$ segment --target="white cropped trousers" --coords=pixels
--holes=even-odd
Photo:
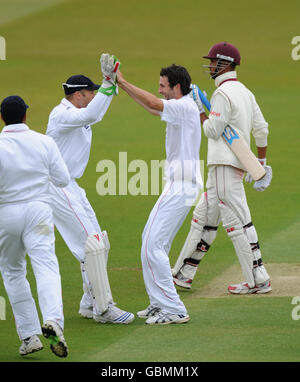
[[[150,304],[156,306],[169,313],[184,314],[188,313],[178,294],[174,285],[169,259],[169,253],[174,237],[183,223],[191,207],[192,202],[196,200],[199,192],[199,188],[195,184],[188,182],[181,183],[177,182],[167,182],[162,193],[153,208],[150,214],[142,235],[142,244],[141,255],[143,274],[146,290],[149,296]]]
[[[36,281],[39,304],[42,315],[43,321],[52,320],[59,324],[62,329],[64,325],[61,285],[61,281],[58,262],[55,253],[54,240],[54,229],[52,211],[48,204],[42,202],[35,201],[26,203],[0,205],[0,269],[6,291],[14,314],[17,331],[21,340],[36,334],[41,334],[41,327],[38,314],[29,283],[26,277],[26,252],[29,256]]]
[[[84,264],[85,256],[85,245],[89,234],[101,233],[101,229],[98,223],[96,215],[86,196],[85,190],[79,186],[73,178],[66,187],[60,188],[50,184],[51,206],[53,213],[54,223],[60,234],[71,252],[80,263],[83,282],[83,289],[84,293],[81,300],[80,305],[81,308],[89,308],[93,306],[93,299],[90,290],[90,284],[86,273]]]

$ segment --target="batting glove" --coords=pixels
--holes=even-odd
[[[266,171],[266,173],[264,177],[254,183],[253,188],[257,191],[261,192],[263,191],[270,186],[272,178],[272,170],[271,166],[264,166],[264,168]]]
[[[101,87],[99,91],[107,95],[118,94],[118,87],[116,83],[116,79],[117,71],[120,66],[120,62],[117,58],[116,56],[105,53],[103,54],[102,54],[100,59],[101,69],[103,77],[103,79]]]
[[[191,90],[189,94],[189,96],[193,99],[197,106],[200,114],[205,112],[203,105],[199,96],[198,90],[198,86],[194,84],[191,84]]]
[[[248,173],[246,173],[245,180],[246,183],[252,183],[253,179],[251,175]]]

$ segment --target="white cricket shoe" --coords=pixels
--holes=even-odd
[[[50,340],[50,347],[52,351],[56,356],[61,357],[67,357],[68,353],[68,348],[67,344],[63,335],[63,332],[59,325],[53,321],[45,321],[44,325],[42,327],[42,332],[44,337]]]
[[[120,309],[112,304],[110,304],[108,309],[107,311],[100,315],[94,315],[93,317],[96,322],[103,323],[123,324],[127,324],[131,323],[134,319],[134,314]]]
[[[43,346],[38,336],[37,335],[33,335],[33,336],[27,338],[23,340],[21,345],[19,349],[19,354],[22,356],[33,353],[39,351],[43,349]]]
[[[78,312],[82,317],[90,319],[93,318],[93,307],[86,308],[80,307],[79,311]]]
[[[137,312],[137,316],[140,318],[144,318],[146,319],[154,315],[161,310],[159,307],[153,305],[149,305],[145,310],[139,311]]]
[[[261,294],[270,292],[272,289],[271,285],[270,280],[265,281],[267,282],[257,285],[256,284],[253,288],[249,288],[248,284],[246,282],[238,284],[236,284],[228,286],[228,291],[233,294],[242,294],[240,295],[247,294]]]
[[[173,275],[173,280],[175,285],[179,286],[186,289],[191,289],[192,279],[189,279],[183,276],[180,271],[174,276]]]
[[[175,324],[179,324],[189,322],[190,318],[188,314],[184,315],[185,314],[176,314],[164,312],[161,310],[154,315],[148,318],[145,322],[146,324],[151,325],[158,325]]]

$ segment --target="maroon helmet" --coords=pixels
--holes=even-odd
[[[203,56],[203,58],[210,59],[221,59],[227,61],[231,63],[235,63],[236,65],[240,65],[240,61],[241,59],[240,54],[237,48],[233,45],[226,42],[222,42],[216,44],[212,46],[207,56]]]

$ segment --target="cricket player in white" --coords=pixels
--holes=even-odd
[[[115,83],[116,72],[120,63],[114,57],[104,53],[100,59],[103,78],[102,86],[96,85],[88,78],[82,75],[75,75],[69,78],[63,85],[66,97],[50,113],[46,134],[52,137],[56,142],[70,172],[71,180],[68,186],[64,188],[58,188],[53,185],[50,189],[52,207],[55,225],[69,248],[81,265],[84,293],[80,303],[79,313],[84,317],[91,318],[102,323],[110,322],[120,324],[128,324],[134,319],[134,315],[118,308],[113,301],[108,279],[106,266],[109,247],[107,232],[101,230],[94,211],[87,198],[84,189],[80,188],[76,182],[83,174],[89,159],[92,137],[92,125],[102,120],[117,90]],[[94,90],[98,90],[96,96]]]
[[[202,186],[202,181],[199,168],[199,156],[201,136],[201,129],[198,109],[195,103],[189,96],[191,79],[186,69],[181,66],[173,65],[167,68],[162,68],[160,74],[159,91],[166,99],[161,99],[127,82],[119,71],[117,77],[119,86],[148,111],[154,115],[160,116],[161,120],[167,122],[166,135],[166,183],[162,193],[151,212],[143,232],[141,255],[143,274],[146,290],[149,296],[150,304],[146,309],[137,313],[138,317],[146,319],[146,324],[155,325],[187,322],[190,318],[187,311],[176,290],[173,280],[168,256],[172,242],[188,213],[192,204],[196,199]]]
[[[199,109],[200,117],[204,132],[208,139],[208,168],[207,191],[202,197],[194,212],[191,228],[177,261],[172,271],[174,276],[174,282],[181,287],[190,288],[198,266],[201,260],[215,239],[218,226],[221,220],[223,225],[232,241],[238,258],[240,262],[245,282],[227,287],[229,292],[235,294],[266,293],[271,291],[270,278],[263,264],[256,230],[252,222],[243,184],[245,169],[239,160],[227,145],[222,137],[223,132],[226,125],[232,126],[245,140],[250,147],[250,133],[255,138],[259,160],[266,170],[266,174],[261,180],[254,182],[254,188],[258,191],[264,191],[270,184],[272,176],[272,168],[266,165],[268,126],[253,95],[237,78],[235,67],[240,64],[240,54],[237,48],[227,43],[218,43],[213,46],[205,58],[210,59],[209,72],[214,81],[217,88],[212,96],[210,113],[207,117],[197,92],[192,92]],[[246,173],[246,181],[251,182],[251,176]]]
[[[11,96],[4,99],[1,105],[1,119],[6,123],[0,135],[0,166],[1,170],[0,185],[0,268],[4,283],[15,319],[17,331],[22,343],[19,351],[22,356],[41,350],[43,346],[38,336],[43,332],[43,335],[51,340],[51,349],[58,357],[65,357],[68,353],[67,345],[63,335],[64,321],[59,265],[54,250],[54,228],[52,211],[48,204],[49,200],[48,187],[50,181],[58,187],[65,187],[70,179],[69,173],[56,144],[51,138],[33,131],[25,124],[27,104],[18,96]],[[41,333],[41,328],[37,310],[26,275],[26,252],[29,256],[36,280],[39,304],[44,322]]]

